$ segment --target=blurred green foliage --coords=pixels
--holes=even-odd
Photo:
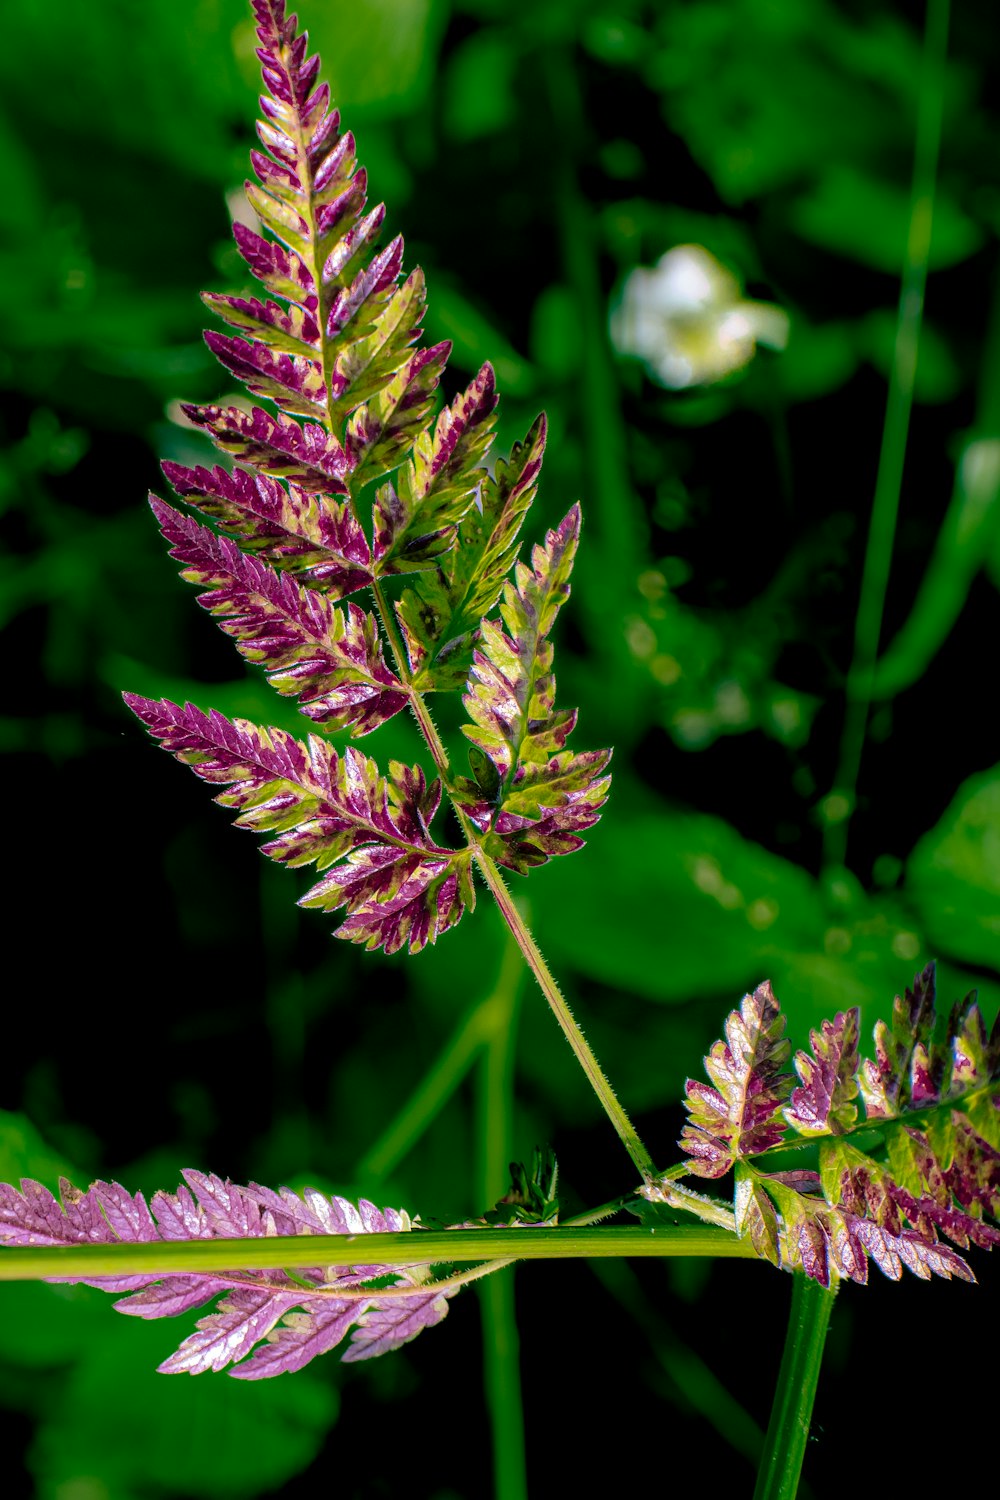
[[[429,274],[429,335],[454,339],[453,386],[491,357],[503,395],[501,447],[546,408],[551,432],[536,532],[582,497],[586,524],[578,584],[557,651],[563,702],[579,702],[585,742],[616,744],[614,799],[585,852],[534,877],[530,918],[611,1077],[665,1165],[672,1157],[681,1087],[742,992],[769,974],[792,1018],[797,1043],[832,1010],[860,1002],[869,1027],[920,963],[937,955],[948,999],[978,983],[990,1017],[1000,998],[1000,771],[989,704],[1000,578],[1000,322],[996,309],[1000,117],[984,83],[1000,59],[989,12],[961,7],[951,41],[927,309],[880,673],[845,870],[821,869],[822,798],[832,782],[906,234],[921,42],[915,7],[808,0],[452,0],[303,0],[306,20],[391,223]],[[134,1187],[173,1186],[180,1166],[365,1192],[442,1219],[478,1211],[491,1147],[480,1072],[458,1069],[427,1121],[375,1181],[356,1175],[362,1161],[501,971],[504,938],[487,909],[412,963],[357,954],[295,911],[295,878],[272,869],[125,720],[116,690],[164,694],[296,729],[296,715],[247,672],[174,576],[141,501],[160,457],[204,461],[201,437],[173,421],[179,399],[216,399],[228,384],[201,341],[200,288],[242,284],[227,224],[245,171],[256,90],[251,28],[243,2],[20,0],[5,17],[0,126],[5,185],[0,198],[1,612],[16,689],[0,718],[14,826],[10,946],[22,978],[11,994],[0,1137],[4,1177],[115,1174]],[[10,1411],[9,1494],[69,1500],[271,1493],[480,1497],[491,1492],[474,1299],[458,1301],[444,1330],[358,1376],[333,1362],[265,1386],[153,1376],[177,1334],[116,1319],[97,1292],[0,1287],[0,1392]],[[604,1360],[633,1369],[627,1432],[657,1431],[655,1453],[630,1451],[630,1478],[650,1480],[670,1446],[738,1401],[749,1412],[715,1470],[743,1488],[768,1381],[725,1356],[718,1309],[752,1286],[757,1329],[783,1314],[784,1286],[761,1267],[643,1269],[638,1283],[541,1268],[519,1278],[529,1471],[548,1483],[548,1389],[573,1403],[593,1482],[617,1482],[623,1393]],[[668,395],[608,347],[607,316],[627,272],[685,241],[702,244],[793,320],[790,345],[718,385]],[[524,994],[508,1131],[517,1156],[552,1140],[573,1205],[620,1192],[626,1165],[536,995]],[[846,1296],[823,1423],[832,1434],[853,1348],[917,1317],[924,1349],[946,1340],[963,1287]],[[420,756],[415,731],[398,719],[370,747],[378,758]],[[807,1474],[816,1494],[833,1494],[819,1453]]]

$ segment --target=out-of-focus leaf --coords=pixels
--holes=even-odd
[[[328,1380],[300,1370],[293,1381],[167,1380],[154,1367],[170,1347],[171,1335],[158,1326],[135,1323],[106,1329],[85,1349],[63,1386],[53,1385],[29,1458],[41,1495],[55,1497],[87,1482],[88,1491],[129,1499],[147,1493],[152,1477],[170,1493],[213,1500],[217,1496],[248,1496],[277,1491],[316,1457],[339,1410],[338,1392]]]
[[[720,818],[648,804],[641,812],[618,806],[590,837],[590,858],[562,862],[537,881],[532,898],[553,961],[610,987],[669,1004],[688,1004],[729,991],[745,991],[769,976],[783,1000],[796,1045],[805,1044],[809,1027],[818,1027],[823,1018],[855,1004],[870,1008],[898,987],[899,966],[927,956],[925,938],[899,901],[867,898],[859,889],[825,889],[798,866],[743,838]],[[594,880],[593,861],[601,871]]]
[[[881,271],[898,276],[904,260],[910,217],[909,186],[877,179],[869,173],[841,163],[830,164],[811,193],[797,199],[791,210],[791,225],[803,238]],[[928,263],[931,270],[957,265],[979,248],[983,237],[982,229],[945,196],[939,193],[935,200]]]
[[[919,841],[906,866],[906,890],[934,947],[962,963],[1000,970],[1000,766],[967,779],[939,823]]]
[[[571,290],[560,284],[552,284],[543,290],[536,301],[532,312],[531,335],[531,352],[533,360],[548,375],[560,380],[568,379],[578,371],[582,355],[582,345],[579,308]]]
[[[921,327],[914,387],[914,400],[931,404],[952,399],[961,384],[961,371],[943,336],[925,319]],[[896,312],[885,307],[870,314],[858,330],[858,347],[887,380],[893,365],[896,334]]]
[[[850,324],[837,322],[809,325],[802,318],[794,317],[788,345],[780,360],[772,363],[773,379],[779,383],[788,401],[805,401],[815,399],[837,389],[853,374],[858,362],[855,332]]]
[[[458,46],[450,56],[444,82],[443,116],[446,132],[459,141],[472,140],[502,131],[514,117],[515,102],[512,86],[517,61],[505,37],[494,30],[475,32]]]
[[[815,172],[817,165],[848,156],[866,156],[873,140],[910,143],[919,69],[919,40],[912,29],[894,21],[882,26],[855,22],[822,0],[783,0],[764,8],[750,0],[730,0],[716,5],[674,5],[661,12],[658,29],[659,50],[646,57],[646,76],[662,91],[665,114],[728,201],[737,203]]]
[[[447,0],[353,0],[349,7],[319,5],[301,18],[303,26],[308,25],[312,51],[320,51],[335,100],[356,116],[361,112],[381,120],[415,107],[433,83],[437,50],[447,18]],[[255,79],[253,64],[247,66],[248,78]]]
[[[22,1114],[0,1109],[0,1182],[12,1182],[26,1176],[54,1186],[69,1169],[65,1159],[50,1147],[33,1124]]]

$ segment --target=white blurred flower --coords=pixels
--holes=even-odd
[[[680,245],[667,252],[652,270],[637,267],[627,278],[619,302],[611,316],[611,339],[620,353],[641,357],[658,383],[673,389],[714,382],[749,363],[758,342],[782,350],[788,339],[789,315],[773,304],[743,300],[738,280],[701,245]]]

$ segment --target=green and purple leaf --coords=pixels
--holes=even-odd
[[[842,1134],[856,1124],[858,1113],[856,1101],[859,1091],[856,1076],[859,1064],[858,1047],[860,1011],[856,1007],[837,1015],[832,1022],[824,1021],[820,1031],[811,1031],[812,1056],[800,1050],[793,1061],[802,1085],[793,1091],[784,1116],[801,1135]]]
[[[351,746],[340,757],[329,742],[313,734],[305,744],[278,728],[266,729],[218,714],[125,694],[125,701],[163,746],[207,782],[226,787],[214,800],[238,812],[237,826],[275,835],[261,850],[272,859],[295,868],[314,863],[326,875],[300,902],[329,911],[346,905],[348,915],[337,935],[392,952],[405,945],[415,952],[457,922],[474,900],[468,851],[453,852],[436,844],[428,831],[440,798],[440,784],[426,785],[422,771],[391,763],[389,777],[382,776],[373,762]]]
[[[517,563],[514,579],[505,582],[501,613],[509,635],[493,622],[484,619],[463,702],[473,722],[462,727],[474,749],[469,753],[475,779],[460,782],[459,792],[466,815],[486,837],[485,848],[497,862],[520,873],[552,856],[581,848],[580,832],[596,823],[610,782],[604,774],[611,752],[599,751],[574,756],[564,749],[576,721],[575,710],[556,710],[550,634],[559,609],[569,595],[569,578],[579,537],[580,511],[575,505],[557,528],[547,534],[544,546],[534,547],[531,567]]]
[[[486,475],[480,466],[493,441],[497,398],[493,368],[486,363],[468,388],[441,412],[433,431],[426,431],[416,439],[412,456],[398,473],[396,484],[388,483],[378,491],[374,512],[374,560],[379,574],[410,572],[429,566],[429,561],[453,546],[458,525],[474,503]]]
[[[273,400],[283,413],[323,419],[330,442],[341,443],[336,429],[353,410],[369,403],[340,445],[362,484],[401,463],[417,431],[427,419],[449,346],[413,353],[412,346],[419,334],[425,296],[422,273],[415,271],[401,285],[403,246],[399,236],[380,251],[375,248],[386,215],[382,204],[366,213],[367,175],[357,164],[354,135],[340,132],[339,114],[329,108],[329,88],[318,81],[319,58],[307,56],[308,38],[278,0],[255,0],[254,8],[265,92],[257,131],[262,149],[250,152],[256,181],[246,183],[246,197],[271,239],[237,223],[235,240],[249,268],[274,300],[207,293],[204,300],[236,333],[205,335],[211,350],[255,394]],[[216,429],[221,447],[240,442],[243,435],[215,417],[203,424]],[[270,470],[302,480],[302,473],[283,466]],[[227,446],[245,460],[259,461],[249,450]]]
[[[324,494],[289,483],[287,488],[271,477],[237,468],[230,472],[222,468],[188,468],[169,461],[162,465],[165,475],[180,497],[214,522],[244,550],[260,556],[279,570],[293,574],[335,601],[369,584],[372,578],[368,542],[349,504],[336,502]]]
[[[891,1022],[878,1021],[875,1028],[876,1061],[864,1060],[858,1079],[868,1118],[891,1118],[909,1106],[936,1102],[940,1095],[943,1059],[933,1046],[936,977],[934,964],[930,963],[915,977],[912,989],[907,988],[903,996],[895,996]]]
[[[801,1082],[781,1109],[793,1080],[780,1070],[789,1049],[781,1039],[783,1022],[770,986],[760,986],[727,1021],[726,1040],[716,1043],[705,1063],[715,1088],[688,1081],[689,1122],[680,1143],[692,1157],[690,1172],[716,1178],[735,1165],[734,1205],[737,1228],[763,1257],[828,1284],[834,1275],[864,1282],[869,1257],[894,1280],[908,1267],[916,1276],[974,1279],[967,1264],[938,1238],[943,1235],[960,1248],[1000,1246],[1000,1230],[984,1220],[1000,1211],[1000,1115],[996,1102],[997,1056],[972,996],[953,1009],[948,1029],[952,1063],[947,1091],[942,1095],[950,1047],[934,1043],[934,970],[929,965],[895,1004],[892,1028],[876,1024],[877,1063],[858,1063],[858,1010],[843,1012],[811,1034],[812,1054],[798,1053],[794,1062]],[[788,1144],[783,1122],[819,1142],[819,1170],[767,1171],[762,1156]],[[867,1121],[859,1122],[856,1101],[860,1090],[869,1109]],[[863,1152],[849,1137],[853,1134],[869,1148]]]
[[[170,555],[182,564],[182,577],[204,589],[197,601],[213,614],[247,660],[264,668],[269,680],[281,694],[298,698],[302,713],[334,730],[351,725],[356,736],[368,733],[406,706],[408,699],[402,683],[386,668],[375,621],[353,602],[340,610],[326,594],[307,588],[242,551],[235,544],[152,496],[150,502],[170,547]]]
[[[117,1311],[147,1319],[175,1316],[221,1297],[216,1311],[200,1319],[195,1330],[159,1368],[161,1372],[197,1374],[225,1369],[236,1378],[254,1380],[300,1369],[313,1358],[334,1348],[354,1329],[344,1360],[368,1359],[401,1345],[444,1318],[453,1289],[426,1287],[427,1270],[379,1266],[376,1262],[335,1270],[324,1268],[300,1271],[294,1279],[281,1270],[99,1277],[84,1283],[111,1293],[130,1293],[115,1304]],[[37,1182],[25,1180],[20,1189],[0,1183],[0,1246],[49,1246],[267,1237],[277,1235],[341,1234],[354,1236],[411,1229],[407,1214],[308,1190],[300,1196],[283,1187],[278,1193],[253,1183],[243,1188],[210,1174],[187,1170],[176,1194],[156,1192],[148,1206],[142,1194],[131,1195],[117,1183],[95,1182],[85,1193],[62,1179],[59,1200]],[[391,1285],[392,1297],[379,1294]]]
[[[540,415],[522,444],[515,444],[508,459],[497,462],[494,473],[483,480],[479,505],[472,505],[460,523],[456,544],[439,558],[434,569],[417,573],[396,608],[417,690],[453,690],[464,685],[472,662],[472,651],[482,620],[495,608],[514,563],[522,525],[537,488],[546,438],[546,419]]]
[[[348,493],[346,477],[351,464],[340,441],[315,422],[301,425],[280,411],[273,416],[256,406],[249,413],[238,407],[199,406],[183,403],[183,410],[189,419],[209,433],[218,448],[266,474],[291,480],[307,491],[341,494]]]
[[[430,416],[438,384],[451,350],[451,342],[443,342],[425,349],[417,349],[408,360],[370,400],[355,409],[348,420],[345,437],[345,447],[351,470],[351,480],[355,487],[371,482],[398,467],[411,450],[417,434]]]
[[[704,1062],[714,1088],[689,1078],[687,1086],[689,1120],[679,1144],[692,1158],[690,1170],[701,1177],[716,1178],[725,1175],[739,1157],[754,1156],[778,1144],[786,1134],[782,1110],[794,1083],[785,1066],[791,1049],[784,1037],[785,1019],[769,982],[765,981],[744,998],[739,1010],[731,1012],[725,1027],[725,1040],[716,1041]]]

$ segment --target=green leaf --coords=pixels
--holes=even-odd
[[[1000,765],[966,780],[940,822],[918,842],[906,867],[906,892],[915,907],[932,946],[960,962],[1000,970]]]
[[[874,177],[868,172],[837,161],[826,169],[814,190],[796,201],[790,214],[792,226],[800,236],[844,256],[896,276],[903,265],[910,219],[910,198],[908,186]],[[939,193],[935,199],[928,265],[931,270],[957,265],[975,252],[982,242],[982,230],[948,198]]]
[[[167,1380],[154,1368],[168,1351],[176,1332],[135,1320],[127,1326],[102,1328],[99,1340],[87,1344],[64,1385],[51,1389],[30,1459],[41,1494],[69,1493],[73,1485],[101,1483],[102,1492],[125,1500],[146,1493],[151,1479],[193,1500],[250,1496],[277,1490],[315,1459],[338,1412],[338,1392],[329,1380],[302,1370],[294,1380],[243,1382],[221,1380]]]

